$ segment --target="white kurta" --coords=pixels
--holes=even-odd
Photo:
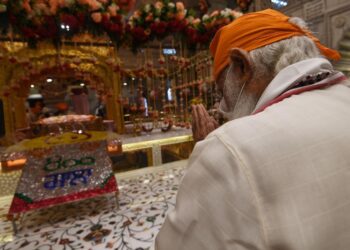
[[[348,82],[323,89],[310,91],[295,95],[269,107],[260,113],[229,122],[212,133],[203,141],[197,144],[189,161],[188,168],[180,186],[175,210],[169,214],[156,240],[156,250],[206,250],[240,249],[260,250],[264,249],[279,250],[350,250],[350,83]]]

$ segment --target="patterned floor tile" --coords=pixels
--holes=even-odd
[[[0,201],[0,250],[20,249],[27,250],[57,250],[78,249],[97,250],[101,249],[138,250],[153,249],[153,241],[165,219],[166,214],[174,208],[178,186],[184,171],[185,162],[179,163],[176,167],[172,166],[136,171],[132,173],[117,175],[118,184],[120,189],[118,208],[115,196],[105,196],[26,213],[19,224],[19,233],[14,237],[11,223],[6,220],[6,215],[11,199],[3,197]]]

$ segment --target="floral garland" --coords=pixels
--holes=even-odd
[[[34,46],[39,41],[51,39],[57,43],[63,38],[71,38],[75,35],[87,32],[97,36],[107,34],[117,47],[123,44],[130,46],[134,50],[148,42],[155,39],[161,40],[170,35],[177,39],[181,39],[192,46],[198,45],[207,45],[217,30],[242,14],[231,9],[217,10],[205,15],[201,19],[195,17],[194,12],[187,10],[182,2],[171,2],[167,0],[158,1],[153,4],[148,4],[136,11],[127,19],[125,15],[135,5],[135,0],[10,0],[0,0],[0,31],[7,31],[10,25],[14,33],[21,36]]]
[[[119,0],[11,0],[13,1],[1,0],[5,2],[3,10],[6,11],[8,21],[7,26],[10,24],[13,28],[15,33],[22,35],[28,42],[33,43],[43,40],[52,39],[58,41],[63,37],[69,38],[79,33],[88,32],[95,35],[102,35],[106,32],[117,45],[121,43],[125,29],[125,23],[123,20],[123,15],[127,7],[120,8],[118,4]]]
[[[127,28],[131,34],[134,48],[146,42],[155,38],[160,40],[169,35],[172,34],[176,36],[185,34],[183,33],[189,22],[187,21],[195,15],[192,12],[187,10],[182,2],[178,2],[174,3],[167,0],[163,1],[164,2],[159,1],[154,4],[147,4],[140,10],[135,11],[132,15],[128,20],[128,24]]]
[[[223,26],[228,24],[243,14],[237,11],[227,8],[220,11],[216,10],[209,14],[203,15],[202,19],[197,18],[195,19],[190,19],[190,23],[187,29],[187,34],[189,44],[197,44],[206,45],[210,42],[217,31]]]

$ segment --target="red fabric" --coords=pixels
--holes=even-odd
[[[118,192],[117,182],[114,176],[112,176],[103,188],[98,188],[77,193],[64,196],[58,197],[37,201],[32,203],[28,203],[18,197],[14,197],[8,214],[11,215],[25,212],[36,209],[48,207],[61,204],[75,201],[94,197],[102,195],[107,193]]]

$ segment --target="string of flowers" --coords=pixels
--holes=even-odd
[[[123,8],[119,7],[118,0],[12,0],[10,1],[2,0],[7,20],[1,24],[3,30],[10,26],[13,28],[13,32],[19,34],[30,43],[34,45],[38,41],[51,39],[57,43],[62,37],[66,38],[70,38],[77,34],[87,32],[99,36],[108,34],[113,42],[120,46],[124,35],[125,29],[124,15],[128,9],[123,4]]]
[[[182,2],[178,2],[174,3],[166,0],[164,1],[158,1],[154,4],[147,4],[140,10],[135,11],[128,20],[127,28],[130,32],[132,37],[132,48],[136,48],[145,43],[156,38],[156,39],[160,40],[171,34],[178,38],[182,37],[185,33],[184,32],[188,24],[188,20],[194,17],[194,12],[187,10]]]

